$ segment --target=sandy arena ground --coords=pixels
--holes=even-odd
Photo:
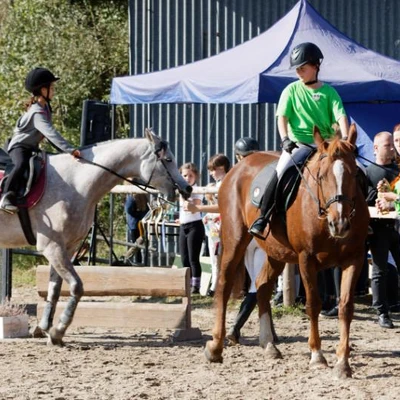
[[[10,339],[0,342],[0,399],[92,400],[165,399],[291,399],[351,399],[392,400],[400,398],[400,314],[392,314],[396,329],[384,330],[377,325],[375,315],[368,305],[357,302],[355,319],[352,324],[351,337],[353,378],[339,381],[333,378],[332,370],[335,360],[335,351],[338,341],[337,319],[321,319],[320,326],[323,348],[330,368],[315,371],[308,368],[309,354],[307,342],[308,330],[308,317],[284,317],[275,321],[276,330],[280,340],[279,348],[283,356],[281,360],[267,361],[263,355],[263,351],[258,345],[258,320],[255,312],[242,330],[242,345],[224,349],[224,364],[211,364],[206,361],[203,351],[206,340],[210,339],[214,318],[213,310],[208,308],[197,308],[192,311],[193,326],[201,329],[204,338],[195,342],[173,343],[170,339],[170,332],[164,330],[114,331],[98,329],[70,329],[65,339],[67,345],[62,348],[46,347],[46,339]],[[38,300],[34,289],[21,289],[13,291],[13,301],[31,305],[29,308],[34,315],[34,305]],[[228,321],[233,321],[235,310],[228,313]],[[30,319],[32,326],[37,321],[33,314]]]

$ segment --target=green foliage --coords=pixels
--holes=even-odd
[[[0,147],[10,137],[17,120],[24,110],[24,104],[29,97],[24,88],[25,75],[34,67],[41,66],[48,68],[61,78],[57,85],[56,95],[52,102],[54,123],[64,137],[75,145],[79,145],[82,104],[85,99],[108,100],[112,77],[129,74],[129,61],[128,2],[123,0],[0,0]],[[99,218],[106,235],[108,235],[108,195],[99,205]],[[123,210],[116,200],[115,212],[117,227],[116,231],[123,233],[125,226]],[[127,126],[126,111],[117,110],[117,127],[126,137]],[[38,262],[33,257],[25,260],[30,266]],[[18,267],[24,264],[14,262]]]
[[[5,138],[10,136],[15,123],[22,111],[24,102],[29,95],[24,89],[24,80],[28,71],[37,66],[45,66],[61,77],[53,104],[55,124],[66,138],[75,144],[79,144],[79,137],[82,103],[86,99],[108,100],[111,84],[111,80],[114,76],[127,74],[129,42],[128,29],[128,5],[126,1],[115,1],[18,0],[1,3],[0,12],[0,139],[3,143]]]

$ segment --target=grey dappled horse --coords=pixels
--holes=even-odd
[[[48,344],[61,345],[63,336],[71,322],[78,303],[83,293],[82,281],[77,274],[71,261],[73,254],[81,240],[86,236],[93,222],[96,205],[102,197],[121,181],[119,177],[91,163],[95,162],[113,171],[122,176],[135,178],[155,187],[171,200],[175,198],[175,190],[178,189],[184,197],[189,197],[191,188],[179,173],[174,156],[163,141],[147,129],[145,138],[114,140],[80,150],[82,160],[78,160],[68,154],[50,155],[47,160],[47,180],[45,193],[39,203],[29,211],[33,230],[37,240],[37,248],[47,259],[51,266],[48,296],[40,327],[48,336]],[[0,247],[5,248],[14,248],[28,245],[19,222],[18,216],[0,212],[0,225],[7,228],[0,231]],[[67,306],[61,315],[57,325],[52,326],[55,309],[61,291],[62,279],[70,285],[70,295]]]

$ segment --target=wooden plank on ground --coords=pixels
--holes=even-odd
[[[178,296],[183,297],[190,296],[190,273],[188,268],[179,269],[155,267],[121,267],[99,266],[76,266],[75,268],[83,283],[85,296],[131,296],[135,295],[142,296]],[[38,292],[41,297],[47,297],[50,267],[48,266],[38,266],[36,273],[36,279]],[[61,296],[69,296],[69,286],[63,281]]]
[[[81,301],[78,305],[71,326],[76,327],[128,328],[142,328],[187,329],[187,321],[186,316],[188,306],[183,304],[138,303],[97,302],[89,302]],[[54,322],[57,323],[59,316],[66,306],[67,302],[58,302]],[[39,321],[42,316],[45,302],[39,302],[37,308],[37,314]]]

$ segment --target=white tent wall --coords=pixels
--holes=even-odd
[[[130,30],[131,56],[130,61],[131,75],[157,71],[193,62],[219,53],[244,42],[265,31],[281,18],[296,4],[296,0],[130,0]],[[220,152],[227,154],[233,161],[233,145],[240,136],[254,136],[265,149],[277,149],[279,145],[277,138],[275,119],[275,104],[238,105],[226,104],[153,104],[131,106],[131,136],[142,136],[145,126],[151,126],[164,138],[169,141],[179,163],[194,161],[202,172],[202,184],[207,183],[209,179],[206,168],[207,159],[214,154]],[[339,30],[366,47],[396,59],[400,59],[400,26],[396,23],[400,16],[400,2],[396,0],[309,0],[310,4]]]

